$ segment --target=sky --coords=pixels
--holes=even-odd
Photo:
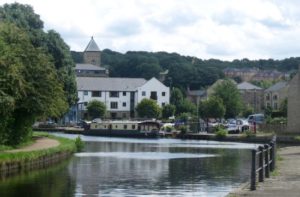
[[[214,58],[224,60],[229,60],[246,58],[251,59],[280,59],[300,56],[300,1],[295,0],[196,0],[0,0],[0,4],[17,2],[31,5],[44,22],[45,31],[53,29],[59,33],[73,51],[83,51],[92,36],[99,46],[100,50],[109,49],[123,53],[130,51],[144,51],[155,52],[159,51],[174,52],[188,56],[193,56],[203,59]]]

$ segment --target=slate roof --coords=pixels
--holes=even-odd
[[[283,81],[282,81],[280,82],[279,82],[275,84],[267,89],[265,90],[267,91],[271,91],[269,92],[276,91],[277,91],[287,86],[287,82]]]
[[[203,96],[207,93],[206,92],[205,90],[190,90],[190,92],[189,90],[187,94],[191,96]]]
[[[79,91],[86,90],[92,91],[96,90],[101,91],[134,91],[139,87],[143,85],[147,82],[145,79],[141,78],[114,78],[98,77],[100,78],[94,77],[78,77],[76,78],[77,84],[77,88]]]
[[[97,66],[90,64],[76,64],[75,70],[106,70],[105,68]]]
[[[91,39],[86,48],[85,51],[95,52],[99,52],[100,50],[93,38],[92,36]]]
[[[239,84],[238,83],[237,88],[240,90],[259,90],[263,89],[259,87],[247,82],[243,82]]]

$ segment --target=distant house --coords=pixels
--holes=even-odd
[[[275,110],[278,110],[283,101],[287,98],[288,94],[288,83],[284,81],[282,81],[275,84],[264,91],[264,106],[266,107],[270,107]]]
[[[253,77],[257,74],[259,70],[256,68],[225,68],[223,71],[225,76],[229,78],[231,78],[240,77],[242,81],[248,81],[252,80]]]
[[[285,74],[281,72],[274,70],[262,70],[258,72],[252,79],[254,81],[271,80],[271,81],[283,79],[285,76]]]
[[[135,108],[140,101],[145,98],[155,100],[160,107],[163,107],[164,105],[169,104],[170,93],[169,88],[163,84],[155,78],[153,78],[147,81],[147,80],[140,78],[109,78],[83,77],[77,77],[78,99],[79,99],[78,106],[78,116],[83,119],[87,118],[86,107],[89,101],[94,100],[98,100],[102,102],[106,105],[108,113],[107,114],[107,118],[118,119],[125,119],[137,117],[137,115],[135,112]]]
[[[204,100],[207,98],[206,90],[190,90],[188,87],[187,91],[186,96],[187,94],[187,99],[195,104],[197,104],[199,101]]]
[[[225,76],[231,78],[240,77],[242,81],[253,81],[272,80],[279,80],[284,78],[285,77],[285,73],[280,72],[276,70],[260,70],[257,68],[227,68],[223,70]]]
[[[300,130],[300,106],[300,65],[299,68],[298,72],[293,78],[290,82],[289,86],[288,99],[288,125],[287,130],[290,132],[299,132]]]
[[[255,113],[259,113],[263,111],[263,107],[264,103],[263,102],[264,94],[264,90],[261,88],[250,83],[246,82],[243,82],[239,84],[238,83],[237,87],[241,94],[241,97],[243,101],[244,105],[252,107]]]

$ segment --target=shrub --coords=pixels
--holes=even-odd
[[[84,143],[81,139],[79,135],[75,140],[76,151],[79,152],[84,148]]]
[[[166,131],[167,132],[171,132],[172,131],[172,127],[171,126],[167,126],[165,127]]]
[[[247,137],[247,138],[255,136],[255,133],[249,130],[248,130],[244,132],[245,137]]]
[[[216,138],[221,139],[225,138],[227,135],[227,131],[226,130],[221,128],[220,126],[219,128],[217,128],[216,134]]]
[[[182,125],[180,126],[179,127],[180,132],[181,130],[181,134],[185,134],[187,131],[187,126],[183,125]]]

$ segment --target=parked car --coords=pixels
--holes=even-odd
[[[256,124],[260,124],[264,123],[265,120],[264,115],[265,114],[251,114],[253,115],[249,115],[247,121],[248,119],[248,123],[251,124],[253,124],[255,122]]]
[[[234,119],[229,119],[225,125],[224,124],[226,131],[227,129],[228,134],[235,134],[239,133],[239,131],[236,120]]]
[[[241,133],[247,130],[249,130],[249,124],[247,120],[243,119],[230,119],[226,122],[228,123],[224,125],[226,130],[227,130],[229,134],[236,134]]]
[[[239,132],[243,132],[249,130],[250,128],[250,126],[247,119],[237,119],[236,123],[238,127]]]

